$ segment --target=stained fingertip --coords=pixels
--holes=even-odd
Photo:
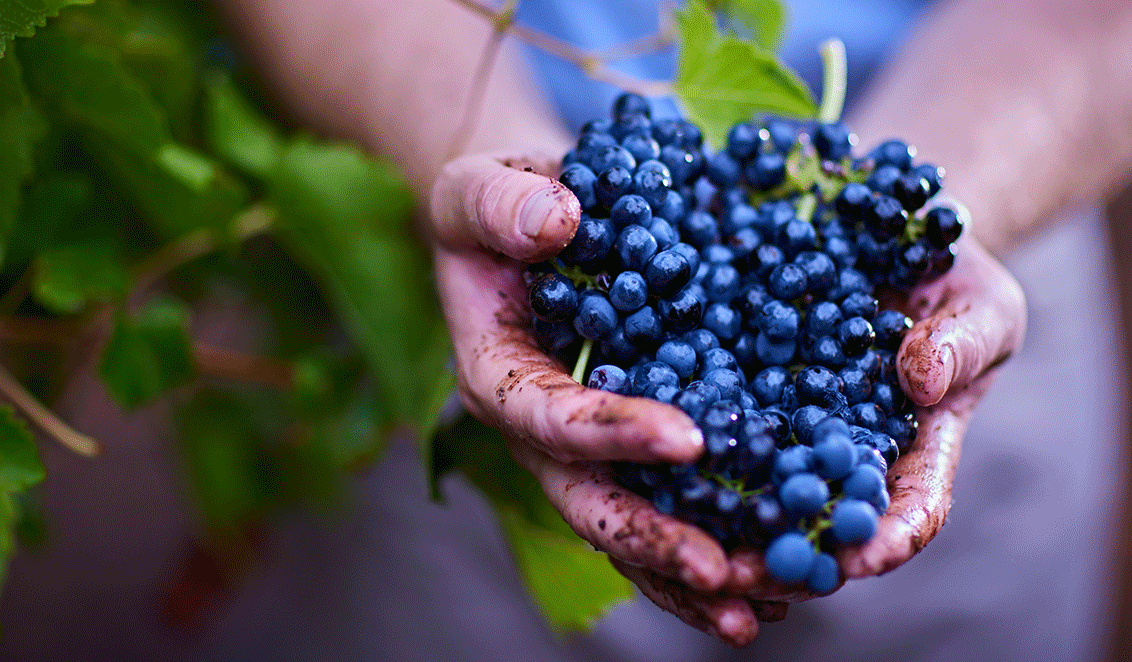
[[[840,555],[839,562],[845,579],[855,579],[882,575],[898,567],[915,555],[914,541],[917,540],[916,533],[911,527],[901,524],[894,524],[889,530],[878,535],[865,546]]]
[[[694,426],[682,433],[660,433],[649,446],[649,450],[658,457],[666,461],[681,464],[696,460],[703,452],[704,439],[702,432],[699,428]]]
[[[551,249],[558,251],[570,241],[580,219],[581,209],[577,197],[563,193],[564,187],[558,182],[551,180],[544,185],[530,192],[521,207],[516,221],[519,232],[533,241],[540,249]]]
[[[698,427],[693,427],[686,433],[685,440],[686,445],[694,449],[697,453],[701,452],[704,445],[704,438],[702,430]]]
[[[756,560],[753,552],[741,552],[734,555],[730,560],[730,570],[729,589],[737,593],[747,593],[755,587],[760,573],[756,568]]]
[[[705,546],[695,545],[683,545],[678,553],[679,578],[682,582],[696,590],[707,592],[716,591],[726,584],[730,576],[730,566],[720,547],[714,550]]]
[[[758,621],[750,605],[744,601],[733,601],[722,608],[715,618],[715,625],[719,638],[731,645],[737,647],[744,647],[750,644],[756,639],[758,632]]]
[[[939,343],[943,334],[929,320],[927,324],[922,323],[912,330],[901,348],[898,360],[900,367],[898,378],[902,388],[911,400],[921,406],[930,406],[936,404],[943,398],[954,379],[957,359],[952,345],[948,342]]]

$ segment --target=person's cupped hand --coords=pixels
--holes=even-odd
[[[727,551],[701,529],[656,511],[649,502],[616,483],[608,463],[613,460],[684,463],[699,457],[704,441],[694,422],[675,406],[589,389],[573,381],[566,366],[543,351],[534,338],[523,273],[526,264],[548,259],[568,244],[579,222],[581,208],[573,194],[556,180],[559,159],[540,153],[518,151],[464,156],[447,163],[431,190],[428,229],[433,250],[439,294],[454,345],[460,395],[468,411],[502,432],[514,458],[537,478],[546,494],[573,530],[603,553],[656,604],[691,625],[738,647],[752,642],[758,633],[758,622],[783,619],[788,604],[815,596],[803,588],[779,584],[768,575],[756,549]],[[913,447],[890,468],[887,480],[892,502],[869,543],[841,552],[839,559],[843,579],[886,573],[911,558],[939,532],[950,506],[952,482],[969,416],[1000,365],[1020,344],[1025,324],[1024,300],[1018,284],[1000,264],[969,237],[962,238],[955,266],[943,277],[912,292],[901,305],[915,322],[897,355],[902,387],[921,408],[918,435]]]

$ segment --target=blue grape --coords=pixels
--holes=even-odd
[[[779,498],[785,509],[795,517],[808,517],[821,511],[830,497],[829,487],[823,478],[814,473],[803,472],[792,475],[783,481],[779,489]]]
[[[878,517],[877,510],[871,505],[865,501],[851,498],[844,498],[834,505],[830,517],[831,526],[830,531],[832,536],[840,543],[844,545],[852,545],[862,543],[870,539],[876,531]]]
[[[782,534],[769,544],[765,553],[765,562],[769,573],[777,580],[784,583],[794,583],[802,581],[809,574],[817,555],[812,544],[802,533],[790,531]]]
[[[839,580],[839,569],[836,559],[831,555],[825,552],[821,552],[815,558],[805,579],[807,587],[817,593],[830,593],[837,587]]]

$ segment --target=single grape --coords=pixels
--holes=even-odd
[[[800,582],[808,576],[817,556],[812,543],[800,532],[788,531],[775,538],[768,546],[765,553],[765,561],[768,571],[776,580],[786,583],[793,583]]]
[[[817,593],[828,593],[836,589],[839,581],[839,569],[836,559],[831,555],[825,552],[820,552],[815,558],[805,579],[807,587]]]
[[[876,531],[878,517],[877,510],[866,501],[852,498],[845,498],[834,505],[830,517],[830,521],[832,525],[830,529],[833,538],[843,545],[852,545],[862,543],[870,539]]]

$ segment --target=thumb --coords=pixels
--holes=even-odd
[[[916,404],[927,406],[938,403],[952,387],[963,387],[1009,358],[1021,344],[1026,323],[1026,311],[1024,295],[1018,283],[1001,264],[976,242],[962,240],[955,265],[947,275],[914,294],[912,315],[920,319],[904,338],[898,357],[899,376],[903,389]]]
[[[557,253],[568,244],[576,230],[580,217],[580,206],[575,196],[562,184],[548,175],[558,172],[557,160],[544,154],[528,154],[512,158],[496,154],[475,154],[454,159],[444,167],[431,192],[430,207],[433,234],[441,244],[456,252],[471,247],[480,247],[528,262],[543,260]]]

